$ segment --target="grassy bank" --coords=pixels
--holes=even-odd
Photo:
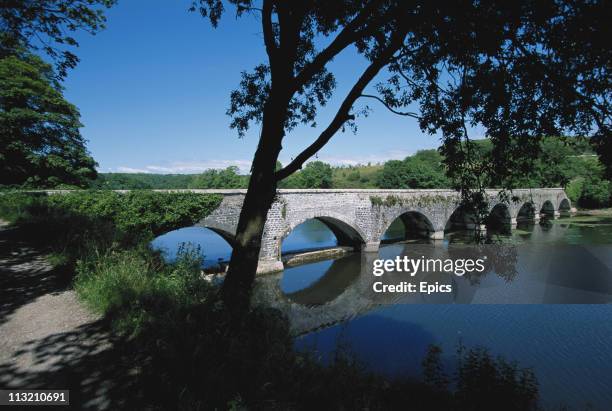
[[[80,297],[91,309],[105,316],[116,333],[122,336],[127,350],[139,371],[139,398],[147,400],[141,407],[151,409],[378,409],[403,409],[409,404],[418,404],[419,409],[521,410],[536,409],[538,393],[536,378],[530,370],[490,355],[486,350],[461,348],[455,356],[457,365],[454,370],[444,369],[441,350],[433,346],[423,356],[423,376],[422,380],[388,379],[369,373],[347,351],[339,350],[330,364],[322,365],[315,353],[299,353],[295,351],[286,318],[279,311],[263,307],[254,308],[239,322],[232,322],[217,294],[216,288],[201,278],[202,251],[187,245],[181,249],[176,264],[167,264],[147,246],[153,237],[169,230],[192,224],[216,207],[220,199],[214,196],[141,192],[122,194],[95,191],[51,196],[14,193],[0,196],[0,217],[9,220],[39,245],[46,247],[65,262],[66,267],[74,270],[74,286]]]

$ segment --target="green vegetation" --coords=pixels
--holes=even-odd
[[[85,148],[85,141],[80,133],[79,113],[77,108],[64,99],[62,88],[55,78],[52,67],[36,56],[24,51],[0,58],[0,148],[0,186],[53,187],[63,186],[84,187],[96,174],[95,168],[96,164]]]
[[[113,190],[128,189],[199,189],[222,188],[246,188],[248,183],[248,176],[240,175],[237,167],[232,166],[222,170],[208,170],[200,174],[170,174],[166,175],[156,174],[134,173],[100,173],[97,178],[90,183],[90,187],[96,189],[109,189]]]
[[[445,175],[445,170],[442,156],[435,150],[422,150],[412,156],[406,157],[403,161],[393,160],[386,162],[382,170],[378,175],[377,184],[378,188],[420,188],[424,189],[433,188],[446,188],[450,187],[450,182]]]
[[[287,179],[280,183],[280,188],[314,188],[319,189],[332,188],[333,184],[333,176],[332,167],[328,164],[321,161],[314,161],[307,164],[301,171],[290,176]]]
[[[300,353],[295,350],[287,321],[279,311],[260,306],[252,307],[240,321],[232,316],[221,300],[216,286],[203,279],[201,274],[202,250],[188,246],[182,248],[175,263],[167,264],[147,246],[151,236],[184,225],[192,224],[217,206],[219,197],[202,195],[142,192],[121,194],[105,191],[84,192],[54,195],[11,193],[0,194],[0,217],[10,220],[32,238],[58,251],[68,252],[64,257],[76,274],[74,286],[80,297],[92,309],[105,317],[121,341],[118,351],[131,359],[131,368],[139,370],[134,398],[121,398],[128,404],[132,401],[142,408],[161,409],[311,409],[323,406],[329,409],[404,409],[406,404],[417,401],[422,410],[455,409],[481,409],[524,410],[536,409],[538,396],[537,381],[530,370],[491,356],[487,351],[479,348],[458,350],[459,373],[444,368],[441,349],[432,345],[423,361],[423,381],[408,379],[388,379],[366,371],[345,348],[340,348],[327,365],[311,353]]]
[[[564,187],[573,204],[585,208],[601,208],[612,204],[612,185],[604,176],[604,168],[596,155],[588,139],[574,138],[546,137],[539,144],[540,153],[529,160],[531,164],[528,172],[517,173],[510,184],[517,188],[542,187]],[[436,150],[422,150],[402,160],[391,160],[381,164],[375,164],[335,167],[320,161],[308,162],[303,169],[293,174],[280,183],[280,188],[353,188],[426,189],[454,187],[453,181],[447,176],[443,156]],[[121,189],[140,189],[145,188],[168,189],[193,188],[247,188],[249,175],[239,175],[237,167],[229,167],[224,170],[209,170],[202,174],[190,175],[125,174],[118,173],[101,174],[90,184],[96,188]],[[465,173],[479,178],[486,187],[502,187],[489,173],[491,166],[489,159],[492,146],[489,140],[477,140],[472,143],[474,156],[472,169],[466,169]],[[279,162],[276,169],[283,168]]]
[[[378,175],[382,169],[382,165],[369,163],[365,165],[356,165],[337,167],[332,167],[332,188],[359,188],[363,189],[372,188],[378,188],[377,183]]]
[[[70,193],[54,195],[19,193],[4,193],[0,195],[0,217],[19,226],[42,246],[49,247],[53,252],[64,256],[67,261],[74,263],[91,253],[95,254],[108,250],[112,251],[135,247],[173,229],[192,225],[219,205],[221,196],[186,193],[163,193],[147,191],[135,191],[124,194],[108,191],[79,191]]]

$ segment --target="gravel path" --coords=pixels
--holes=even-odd
[[[22,239],[18,229],[10,227],[0,219],[0,389],[70,389],[71,409],[110,409],[133,408],[126,403],[126,398],[130,398],[131,382],[134,372],[129,360],[113,339],[106,324],[98,317],[87,310],[78,300],[74,291],[70,289],[70,275],[49,265],[44,252],[33,247]]]
[[[55,334],[73,331],[83,325],[95,322],[98,318],[87,310],[78,300],[74,291],[70,290],[63,276],[59,273],[47,262],[44,254],[18,240],[13,230],[7,228],[7,223],[0,220],[0,364],[11,362],[23,368],[33,368],[32,356],[21,352],[25,344],[34,340],[40,340]]]

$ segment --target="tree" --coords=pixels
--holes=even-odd
[[[581,166],[581,160],[575,156],[575,149],[568,143],[567,139],[556,137],[547,137],[542,139],[541,146],[541,155],[537,158],[534,170],[534,177],[536,180],[536,186],[551,187],[565,187],[573,177],[577,175]]]
[[[294,2],[280,2],[264,0],[260,10],[250,1],[235,0],[230,2],[237,6],[238,15],[254,12],[260,13],[268,62],[257,66],[251,73],[243,73],[240,89],[233,92],[228,113],[233,117],[232,126],[242,136],[253,122],[261,122],[261,137],[253,160],[251,176],[238,223],[236,238],[228,272],[222,290],[226,302],[240,313],[247,307],[257,264],[265,221],[274,199],[278,182],[301,168],[304,163],[329,141],[334,134],[354,121],[356,115],[351,112],[353,104],[373,78],[389,61],[402,45],[406,32],[400,23],[408,10],[397,5],[389,5],[375,0],[363,6],[363,2],[345,2],[341,3],[316,1]],[[281,170],[274,171],[285,133],[301,123],[314,124],[318,106],[329,100],[335,85],[334,77],[325,66],[342,51],[352,45],[358,45],[360,51],[371,62],[353,86],[330,123],[315,141]],[[194,2],[193,10],[197,9],[215,25],[223,11],[223,3],[219,0],[203,0]],[[329,37],[338,33],[328,47],[319,52],[315,45],[315,38],[320,35]]]
[[[78,62],[78,57],[70,51],[70,47],[78,47],[78,43],[71,33],[80,30],[93,34],[104,28],[105,17],[103,11],[115,4],[117,0],[4,0],[0,5],[0,58],[13,54],[24,48],[28,50],[41,50],[56,62],[57,75],[61,78],[65,77],[67,70],[76,66]]]
[[[404,161],[407,177],[407,184],[409,188],[419,188],[423,189],[444,188],[449,186],[449,182],[445,174],[445,170],[442,156],[435,150],[420,150],[413,156],[407,157]]]
[[[395,189],[408,188],[408,173],[405,162],[400,160],[390,160],[385,162],[383,168],[377,176],[377,186],[384,189]]]
[[[424,131],[442,134],[442,153],[455,187],[461,191],[464,204],[473,204],[477,215],[486,214],[484,203],[484,184],[479,177],[486,169],[493,185],[508,188],[516,187],[518,179],[530,172],[540,137],[547,135],[593,136],[602,159],[608,168],[612,165],[610,152],[610,114],[612,50],[604,40],[611,32],[605,18],[607,7],[604,1],[578,2],[567,1],[527,2],[468,2],[455,3],[455,7],[469,13],[462,15],[451,8],[431,6],[435,15],[446,18],[423,35],[430,39],[430,47],[417,47],[413,53],[405,53],[388,67],[392,75],[386,83],[379,84],[379,91],[386,106],[395,111],[407,106],[419,106],[419,124]],[[470,126],[482,126],[493,143],[487,160],[480,163],[473,159],[473,144],[468,131]],[[479,14],[481,18],[479,22],[470,18]]]
[[[332,188],[332,170],[329,164],[319,161],[315,161],[307,164],[299,174],[299,183],[301,188]]]
[[[449,183],[445,175],[445,169],[440,154],[435,150],[420,150],[415,155],[406,157],[403,161],[395,160],[386,161],[377,177],[377,184],[380,188],[393,189],[412,188],[419,189],[443,188],[448,187]]]
[[[235,166],[231,166],[221,170],[210,169],[196,176],[190,184],[189,183],[190,188],[216,189],[244,188],[245,184],[244,181],[244,177],[238,174],[239,169]]]
[[[60,184],[79,186],[86,186],[88,180],[96,177],[95,162],[85,149],[85,141],[78,130],[81,126],[78,109],[64,99],[60,85],[56,80],[52,67],[44,62],[38,57],[24,51],[19,55],[11,55],[0,59],[0,148],[0,185],[24,185],[40,187],[54,187]]]
[[[578,200],[578,205],[587,208],[597,208],[609,206],[612,202],[612,185],[609,180],[604,179],[604,168],[601,163],[592,158],[581,161],[582,173],[582,178]]]
[[[231,0],[239,16],[255,14],[260,18],[267,60],[250,72],[243,72],[239,90],[232,92],[228,113],[232,118],[231,126],[242,136],[252,123],[261,123],[261,133],[252,164],[252,174],[239,219],[235,245],[222,293],[227,304],[236,304],[238,311],[247,306],[256,269],[264,225],[279,182],[298,170],[339,131],[355,126],[356,117],[363,111],[353,105],[362,97],[375,101],[398,115],[417,119],[422,129],[431,133],[440,132],[444,145],[442,154],[458,189],[467,192],[476,182],[463,179],[462,169],[469,165],[471,144],[463,145],[469,125],[483,125],[493,142],[491,167],[502,177],[527,167],[520,160],[533,151],[532,136],[559,135],[561,128],[584,134],[594,129],[605,136],[609,129],[609,113],[606,103],[610,92],[609,83],[610,51],[604,38],[606,9],[604,2],[581,3],[551,0],[544,3],[464,0],[458,3],[383,0],[333,2],[317,0],[295,2]],[[318,106],[325,104],[332,95],[336,83],[328,65],[336,56],[352,46],[368,63],[343,98],[334,116],[310,145],[281,170],[274,171],[284,136],[300,123],[315,124]],[[216,26],[224,8],[222,0],[195,0],[192,9],[198,10]],[[364,91],[384,68],[390,73],[389,80],[378,84],[376,96]],[[510,168],[505,156],[517,163]],[[406,111],[416,106],[419,112]]]
[[[426,355],[422,361],[423,377],[424,382],[434,388],[440,391],[446,390],[449,382],[449,377],[445,374],[442,362],[442,350],[439,346],[431,344],[427,349]]]

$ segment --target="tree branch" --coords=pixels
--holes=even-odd
[[[277,46],[274,35],[272,20],[272,13],[273,9],[272,0],[264,0],[263,6],[262,17],[262,22],[264,37],[264,41],[267,53],[271,62],[274,59],[277,53]]]
[[[411,117],[417,119],[419,119],[419,117],[416,113],[412,112],[401,112],[396,110],[390,106],[383,100],[377,96],[374,95],[362,94],[359,97],[371,98],[376,100],[383,104],[389,111],[393,113],[398,115]]]
[[[354,43],[357,37],[366,33],[365,31],[361,33],[357,32],[358,27],[364,23],[371,14],[376,5],[382,2],[379,0],[373,0],[366,6],[360,12],[351,22],[344,26],[342,30],[328,46],[315,56],[313,60],[305,66],[295,78],[291,92],[294,93],[301,89],[313,76],[325,67],[325,65],[349,45]],[[376,26],[374,23],[368,27]]]
[[[291,162],[286,166],[275,173],[275,178],[277,182],[292,174],[303,166],[304,162],[318,152],[321,148],[325,146],[337,131],[343,126],[346,121],[354,119],[354,116],[349,113],[354,103],[366,87],[378,73],[389,61],[405,37],[405,32],[395,34],[392,39],[389,46],[368,66],[346,96],[339,108],[336,114],[328,126],[319,136],[314,142],[305,149]]]

